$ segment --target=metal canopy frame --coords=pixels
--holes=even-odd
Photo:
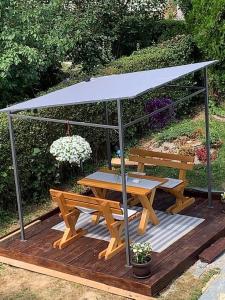
[[[18,112],[9,111],[8,116],[9,130],[10,136],[12,157],[16,190],[17,202],[21,236],[21,240],[25,241],[26,237],[25,236],[23,213],[19,175],[16,152],[15,140],[13,124],[13,119],[16,118],[28,120],[33,120],[66,124],[106,129],[107,155],[108,165],[111,169],[111,158],[110,139],[109,130],[117,130],[119,137],[119,141],[121,161],[122,192],[123,200],[125,227],[126,258],[126,266],[130,266],[130,246],[129,230],[127,206],[126,178],[125,171],[125,164],[124,141],[125,131],[128,127],[147,119],[158,113],[168,109],[200,94],[204,94],[205,98],[205,122],[206,134],[207,156],[207,171],[208,193],[208,207],[212,209],[212,187],[210,149],[209,111],[208,86],[207,67],[203,68],[204,82],[204,87],[188,86],[184,86],[182,87],[192,89],[196,91],[170,104],[151,113],[145,115],[125,124],[123,118],[123,109],[122,102],[124,99],[117,100],[117,108],[118,124],[114,126],[109,124],[109,117],[107,103],[105,101],[105,120],[106,124],[100,124],[63,120],[17,114]],[[181,87],[183,86],[167,84],[163,86],[176,87]]]

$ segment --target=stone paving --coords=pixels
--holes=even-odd
[[[203,263],[200,261],[196,262],[196,264],[190,269],[194,276],[199,277],[205,272],[211,269],[219,268],[221,270],[219,274],[214,277],[209,281],[204,289],[203,293],[199,300],[225,300],[225,253],[224,253],[212,263],[211,264]]]

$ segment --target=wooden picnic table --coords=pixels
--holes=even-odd
[[[167,181],[167,179],[160,178],[151,176],[141,175],[129,173],[126,178],[126,189],[128,194],[130,194],[140,202],[143,208],[140,222],[138,228],[138,234],[145,234],[149,220],[154,225],[160,224],[152,206],[155,194],[156,188]],[[108,190],[122,192],[121,176],[114,171],[106,169],[108,170],[101,170],[90,175],[78,181],[77,183],[84,186],[90,187],[93,193],[96,197],[106,199]]]

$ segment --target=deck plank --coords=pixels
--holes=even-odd
[[[154,296],[163,289],[197,260],[200,253],[214,242],[225,234],[225,215],[221,213],[221,206],[218,200],[213,202],[214,209],[207,208],[207,199],[198,198],[192,206],[184,210],[182,214],[198,217],[205,218],[205,221],[177,241],[161,253],[153,253],[152,260],[152,275],[149,279],[143,280],[139,280],[132,277],[132,269],[125,267],[125,251],[123,251],[108,261],[98,260],[98,253],[107,247],[107,242],[86,237],[81,238],[69,246],[61,250],[52,248],[52,243],[61,236],[61,232],[52,229],[50,228],[61,221],[57,214],[51,215],[30,227],[26,229],[27,242],[19,241],[19,234],[14,235],[0,243],[0,255],[54,270],[92,280],[123,289],[149,296]],[[162,193],[157,196],[154,205],[155,209],[165,209],[170,206],[174,199]],[[121,195],[112,193],[112,197],[118,199]]]

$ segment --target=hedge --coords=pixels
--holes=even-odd
[[[14,124],[21,182],[23,202],[38,201],[47,192],[49,187],[55,185],[59,180],[59,169],[56,163],[49,153],[49,146],[53,141],[66,133],[66,129],[64,125],[33,121],[25,121],[16,119]],[[96,75],[102,75],[143,70],[181,64],[188,63],[193,61],[193,43],[189,36],[180,36],[168,42],[136,52],[133,55],[116,60],[106,67],[97,71]],[[10,147],[8,131],[7,118],[4,114],[0,114],[0,181],[0,209],[14,209],[16,206]],[[36,114],[48,117],[62,119],[68,119],[82,121],[104,122],[104,106],[101,102],[96,104],[80,105],[72,107],[45,109]],[[73,133],[78,134],[87,139],[91,144],[93,151],[92,161],[97,161],[105,158],[105,132],[104,130],[81,127],[73,127]],[[147,95],[146,97],[130,101],[124,101],[124,110],[125,120],[136,118],[143,114],[143,102],[153,95]],[[146,123],[141,123],[136,126],[131,127],[126,133],[126,137],[127,141],[131,141],[135,135],[140,134],[146,129]],[[112,124],[116,122],[115,104],[113,101],[110,108],[110,121]],[[74,83],[78,80],[76,80],[65,81],[49,91],[56,90]],[[113,144],[118,143],[118,137],[116,131],[111,131],[111,140]]]
[[[181,35],[167,41],[165,41],[160,44],[143,49],[135,52],[130,56],[123,57],[113,62],[106,67],[102,69],[100,73],[103,75],[108,75],[114,73],[118,73],[138,71],[172,66],[176,65],[180,65],[193,62],[198,59],[198,51],[196,48],[191,36]],[[171,90],[167,89],[161,89],[148,94],[143,98],[148,99],[154,97],[162,97],[162,96],[171,98],[176,99],[186,95],[186,91],[177,90],[173,89]],[[201,99],[195,98],[195,101],[191,100],[177,106],[177,113],[178,117],[189,114],[192,110],[192,105],[198,104]],[[182,83],[188,85],[193,83],[193,81],[199,81],[198,73],[194,78],[190,76],[184,79]]]
[[[178,35],[170,40],[162,42],[162,43],[133,52],[133,54],[129,56],[125,56],[121,58],[114,61],[104,68],[97,72],[103,75],[108,75],[114,73],[118,73],[138,71],[171,66],[194,62],[195,58],[196,52],[195,46],[190,35]]]
[[[129,55],[138,48],[144,48],[163,41],[168,40],[178,35],[186,34],[187,30],[185,21],[177,20],[159,20],[149,19],[138,17],[132,16],[125,19],[118,30],[118,37],[113,46],[112,52],[115,57],[120,57],[124,55]]]

